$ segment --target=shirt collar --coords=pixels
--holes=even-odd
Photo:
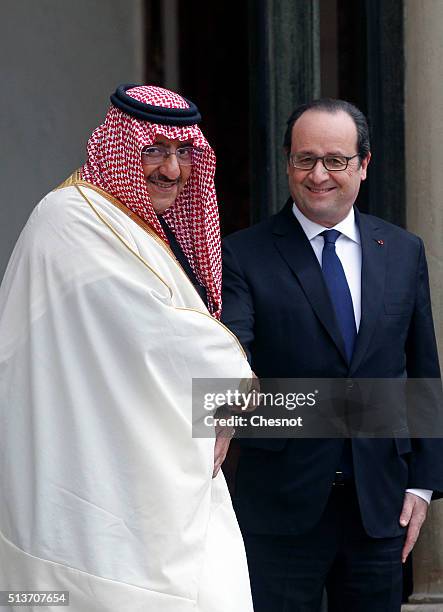
[[[319,224],[312,221],[305,216],[296,205],[294,201],[292,209],[292,212],[299,222],[308,239],[312,240],[325,230],[330,229],[335,229],[342,233],[345,236],[360,245],[360,237],[355,217],[354,208],[352,207],[346,217],[332,228],[327,228]]]

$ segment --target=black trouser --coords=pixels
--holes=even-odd
[[[367,536],[362,525],[358,503],[354,487],[334,487],[324,513],[316,527],[301,536],[250,535],[244,534],[254,602],[254,612],[319,612],[324,586],[328,589],[328,612],[400,612],[402,593],[402,575],[401,552],[405,536],[392,538],[376,539]]]

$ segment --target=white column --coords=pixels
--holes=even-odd
[[[407,200],[407,221],[408,229],[418,234],[424,239],[429,267],[434,317],[441,358],[443,354],[443,85],[443,0],[405,0],[406,120]],[[403,607],[404,612],[443,612],[443,501],[432,502],[428,517],[413,554],[413,569],[414,591],[409,604]]]

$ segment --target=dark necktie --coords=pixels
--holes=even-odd
[[[336,230],[327,230],[320,233],[324,238],[324,245],[322,255],[322,268],[323,274],[331,299],[335,312],[337,321],[344,340],[346,353],[349,364],[352,356],[357,333],[351,294],[341,262],[336,253],[335,244],[341,233]],[[350,439],[345,439],[338,469],[346,481],[353,478],[353,464],[351,443]]]
[[[324,238],[324,245],[322,255],[322,269],[324,278],[329,292],[336,316],[337,321],[344,341],[348,363],[350,363],[352,356],[357,333],[351,294],[341,262],[336,253],[335,245],[336,241],[341,234],[338,230],[325,230],[321,234]]]

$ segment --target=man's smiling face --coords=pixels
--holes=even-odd
[[[192,166],[179,165],[175,155],[169,155],[159,163],[153,164],[149,164],[145,163],[142,155],[142,165],[147,187],[154,210],[157,214],[161,214],[167,210],[174,202],[184,187],[191,173]],[[152,146],[158,145],[174,153],[180,147],[192,145],[190,141],[183,142],[176,140],[171,140],[159,134]]]
[[[312,170],[302,170],[295,168],[288,163],[287,170],[290,192],[298,208],[309,219],[325,227],[332,227],[345,218],[356,200],[360,187],[361,181],[366,179],[366,172],[370,156],[361,161],[357,156],[350,161],[346,170],[331,172],[327,171],[319,159]],[[353,156],[357,153],[357,130],[353,119],[344,111],[333,113],[317,110],[308,110],[298,118],[292,129],[291,153],[302,154],[317,157],[328,155]]]

